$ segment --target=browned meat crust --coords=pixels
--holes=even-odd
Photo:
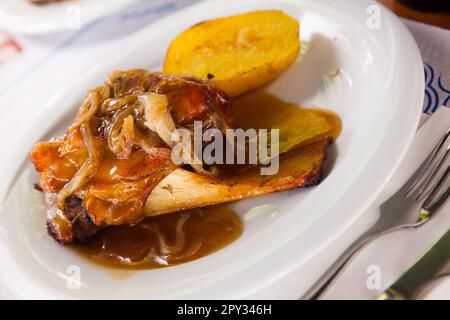
[[[225,203],[242,199],[252,197],[299,188],[308,188],[316,185],[321,181],[323,165],[326,159],[328,147],[333,142],[330,137],[317,142],[300,148],[280,156],[280,167],[278,173],[272,176],[261,176],[258,167],[253,167],[247,170],[219,178],[202,176],[195,173],[179,168],[167,177],[152,191],[147,200],[145,210],[148,216]],[[171,201],[163,201],[168,198]]]
[[[177,127],[182,126],[189,129],[195,120],[202,120],[207,127],[217,127],[223,132],[232,121],[229,110],[231,105],[228,97],[209,83],[189,76],[171,76],[139,70],[115,71],[107,80],[104,86],[91,91],[82,106],[75,122],[67,131],[65,135],[52,141],[36,144],[29,157],[42,177],[38,188],[46,194],[48,232],[58,241],[62,243],[86,241],[98,231],[110,225],[136,223],[144,217],[143,208],[148,195],[156,185],[177,167],[171,160],[171,150],[157,135],[146,127],[144,114],[139,100],[140,96],[149,92],[166,95],[168,102],[168,109]],[[131,136],[130,140],[121,140],[120,134],[125,131],[125,117],[131,122]],[[127,154],[121,154],[111,147],[111,139],[118,141],[118,146],[123,149],[125,144],[129,147]],[[61,193],[72,181],[81,181],[61,201]],[[81,180],[76,178],[78,173],[88,169]]]
[[[64,212],[68,219],[73,222],[72,226],[73,232],[73,237],[74,241],[79,242],[85,242],[92,236],[100,230],[102,229],[102,227],[95,225],[92,220],[83,204],[82,199],[76,196],[70,196],[65,202],[65,208]]]

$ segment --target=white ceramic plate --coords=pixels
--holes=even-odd
[[[346,231],[355,239],[361,230],[348,230],[354,220],[362,214],[381,191],[400,162],[413,138],[421,112],[424,89],[424,78],[421,58],[412,36],[396,17],[372,1],[334,0],[286,0],[280,1],[251,0],[247,1],[206,1],[165,18],[131,36],[121,48],[94,66],[76,83],[47,106],[16,150],[22,156],[11,160],[7,170],[18,170],[17,177],[0,216],[0,257],[4,281],[14,294],[23,298],[299,298],[328,266],[320,265],[312,267],[308,263]],[[60,246],[46,235],[42,195],[31,188],[38,178],[26,160],[26,153],[34,143],[64,129],[88,89],[100,84],[109,72],[116,69],[143,67],[154,70],[160,69],[166,49],[171,39],[186,27],[206,19],[252,10],[279,8],[301,21],[302,58],[269,87],[270,91],[287,100],[306,106],[318,106],[338,112],[343,122],[343,130],[330,155],[325,179],[319,186],[306,190],[297,190],[238,202],[233,206],[245,221],[245,231],[240,239],[228,247],[205,258],[175,267],[135,272],[108,270],[87,262],[66,248]],[[368,11],[380,10],[380,28],[370,29],[367,24]],[[68,288],[67,281],[79,267],[82,286],[78,291]],[[258,206],[257,210],[248,215],[249,209]]]
[[[19,34],[40,34],[67,31],[76,27],[79,20],[81,27],[96,19],[112,13],[119,10],[136,1],[137,0],[70,0],[57,3],[53,3],[42,5],[31,4],[26,0],[2,0],[0,3],[0,28],[9,32]],[[78,12],[80,20],[77,18]]]

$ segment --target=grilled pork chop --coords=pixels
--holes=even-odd
[[[234,124],[230,114],[231,103],[229,97],[210,83],[189,76],[171,76],[139,70],[119,71],[112,73],[103,86],[91,91],[83,103],[73,123],[62,137],[53,138],[48,142],[38,143],[31,152],[30,157],[41,177],[38,188],[45,193],[47,208],[47,220],[48,232],[60,243],[84,242],[100,230],[111,225],[136,223],[143,218],[142,210],[149,194],[158,183],[178,167],[171,160],[171,143],[169,135],[174,128],[184,128],[191,129],[194,121],[201,120],[205,129],[216,128],[223,132]]]

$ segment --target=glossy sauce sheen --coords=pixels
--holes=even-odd
[[[198,259],[222,248],[239,238],[243,230],[243,226],[239,217],[224,205],[215,207],[198,209],[187,212],[165,215],[149,218],[134,226],[126,225],[110,227],[97,234],[90,242],[80,245],[73,245],[79,252],[91,259],[106,266],[130,269],[139,269],[156,268],[174,265]],[[247,129],[276,128],[280,129],[280,152],[286,152],[328,137],[336,139],[341,131],[341,123],[339,117],[334,113],[318,109],[312,109],[300,108],[292,103],[288,103],[262,90],[258,90],[237,98],[234,102],[232,112],[240,128]],[[177,234],[177,227],[184,218],[183,230],[185,239],[183,243],[183,235]],[[172,250],[167,251],[167,247]],[[177,243],[179,247],[175,248]]]
[[[97,234],[88,243],[70,245],[84,256],[105,266],[129,269],[146,269],[170,266],[198,259],[222,248],[239,238],[243,230],[243,226],[238,215],[225,206],[206,208],[148,218],[134,226],[126,225],[109,227]],[[181,232],[177,232],[177,227],[182,223]]]

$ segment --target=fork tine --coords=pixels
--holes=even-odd
[[[411,185],[406,192],[405,196],[407,197],[411,196],[414,191],[420,188],[420,194],[424,193],[423,188],[423,184],[428,185],[429,183],[437,173],[440,168],[438,164],[438,171],[435,167],[436,160],[441,151],[446,144],[450,136],[450,127],[443,136],[438,142],[424,165]],[[447,148],[447,154],[443,157],[447,157],[449,148]],[[427,174],[429,171],[434,168],[431,173]],[[441,159],[440,167],[442,165],[443,161]]]
[[[435,185],[425,201],[423,205],[423,209],[430,215],[434,213],[448,198],[450,195],[450,182],[447,186],[446,190],[437,200],[433,201],[436,196],[441,189],[444,184],[445,184],[450,173],[450,166],[448,166],[445,172],[436,185]]]
[[[448,157],[450,153],[450,146],[449,146],[446,151],[444,155],[435,168],[424,181],[421,188],[417,195],[415,199],[416,202],[424,197],[421,196],[425,195],[431,183],[434,179],[448,158]]]

